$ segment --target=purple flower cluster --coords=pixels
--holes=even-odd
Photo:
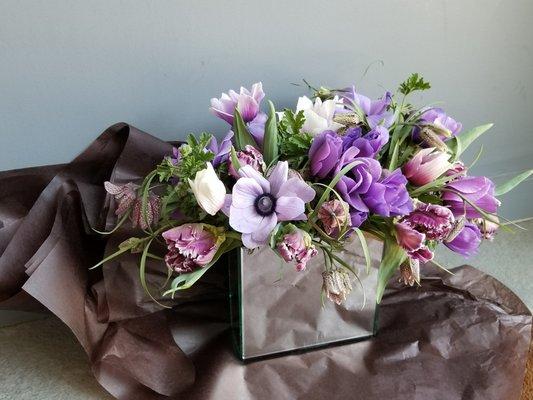
[[[389,134],[386,128],[380,125],[375,127],[365,134],[360,126],[348,129],[344,138],[332,131],[325,131],[315,137],[309,152],[311,175],[320,178],[333,177],[346,166],[353,163],[353,167],[340,179],[335,188],[349,206],[352,226],[357,228],[365,221],[369,213],[374,213],[384,217],[399,216],[407,214],[414,208],[406,188],[407,180],[400,170],[390,171],[384,169],[374,157],[389,140]]]

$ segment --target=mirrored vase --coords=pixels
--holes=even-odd
[[[376,334],[377,324],[377,312],[376,300],[377,274],[383,250],[382,242],[368,235],[367,240],[371,258],[371,267],[368,271],[361,244],[356,235],[352,236],[343,252],[337,253],[356,273],[358,278],[350,274],[353,289],[344,302],[339,305],[327,299],[322,290],[323,280],[322,274],[325,270],[324,257],[321,252],[308,263],[306,270],[298,272],[293,264],[286,263],[268,246],[256,249],[252,252],[244,248],[238,249],[228,257],[231,288],[230,293],[232,329],[236,354],[242,360],[278,355],[346,342],[366,339]]]

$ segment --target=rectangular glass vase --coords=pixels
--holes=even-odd
[[[232,330],[236,354],[242,360],[248,360],[304,350],[351,341],[363,340],[375,335],[377,327],[377,310],[376,299],[377,275],[383,249],[382,242],[372,237],[366,236],[372,262],[368,272],[362,246],[355,233],[348,241],[344,251],[336,254],[352,267],[357,274],[360,282],[350,273],[353,289],[343,304],[337,305],[322,295],[322,273],[325,269],[324,264],[324,257],[321,251],[308,263],[305,271],[298,272],[293,264],[285,263],[268,245],[250,252],[244,248],[238,249],[228,257],[230,274],[230,299]]]

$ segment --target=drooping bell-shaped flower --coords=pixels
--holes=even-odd
[[[341,229],[351,223],[349,212],[349,206],[346,202],[335,199],[323,203],[318,212],[318,217],[322,224],[322,226],[327,235],[334,237],[338,235]]]
[[[350,278],[349,273],[343,270],[337,270],[332,270],[326,271],[322,273],[323,281],[322,289],[326,295],[328,299],[334,302],[338,305],[342,304],[346,299],[347,295],[352,291],[352,286]]]

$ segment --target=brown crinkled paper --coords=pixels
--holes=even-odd
[[[111,202],[102,187],[105,180],[121,183],[139,179],[155,166],[171,149],[170,145],[125,124],[117,124],[108,129],[70,164],[0,172],[0,308],[21,310],[49,310],[69,326],[87,353],[95,376],[102,386],[119,399],[305,399],[487,399],[519,399],[531,335],[531,314],[523,303],[507,288],[493,278],[469,266],[459,267],[452,276],[436,270],[417,288],[392,285],[379,310],[380,330],[378,336],[371,340],[244,364],[233,356],[228,331],[226,300],[226,272],[223,267],[211,269],[195,287],[181,293],[172,303],[174,310],[162,310],[149,299],[140,286],[136,256],[125,256],[96,270],[87,270],[106,254],[110,254],[129,233],[122,231],[103,239],[91,229],[110,229],[115,219]],[[153,262],[148,267],[148,279],[152,287],[162,284],[166,277],[165,266]]]

